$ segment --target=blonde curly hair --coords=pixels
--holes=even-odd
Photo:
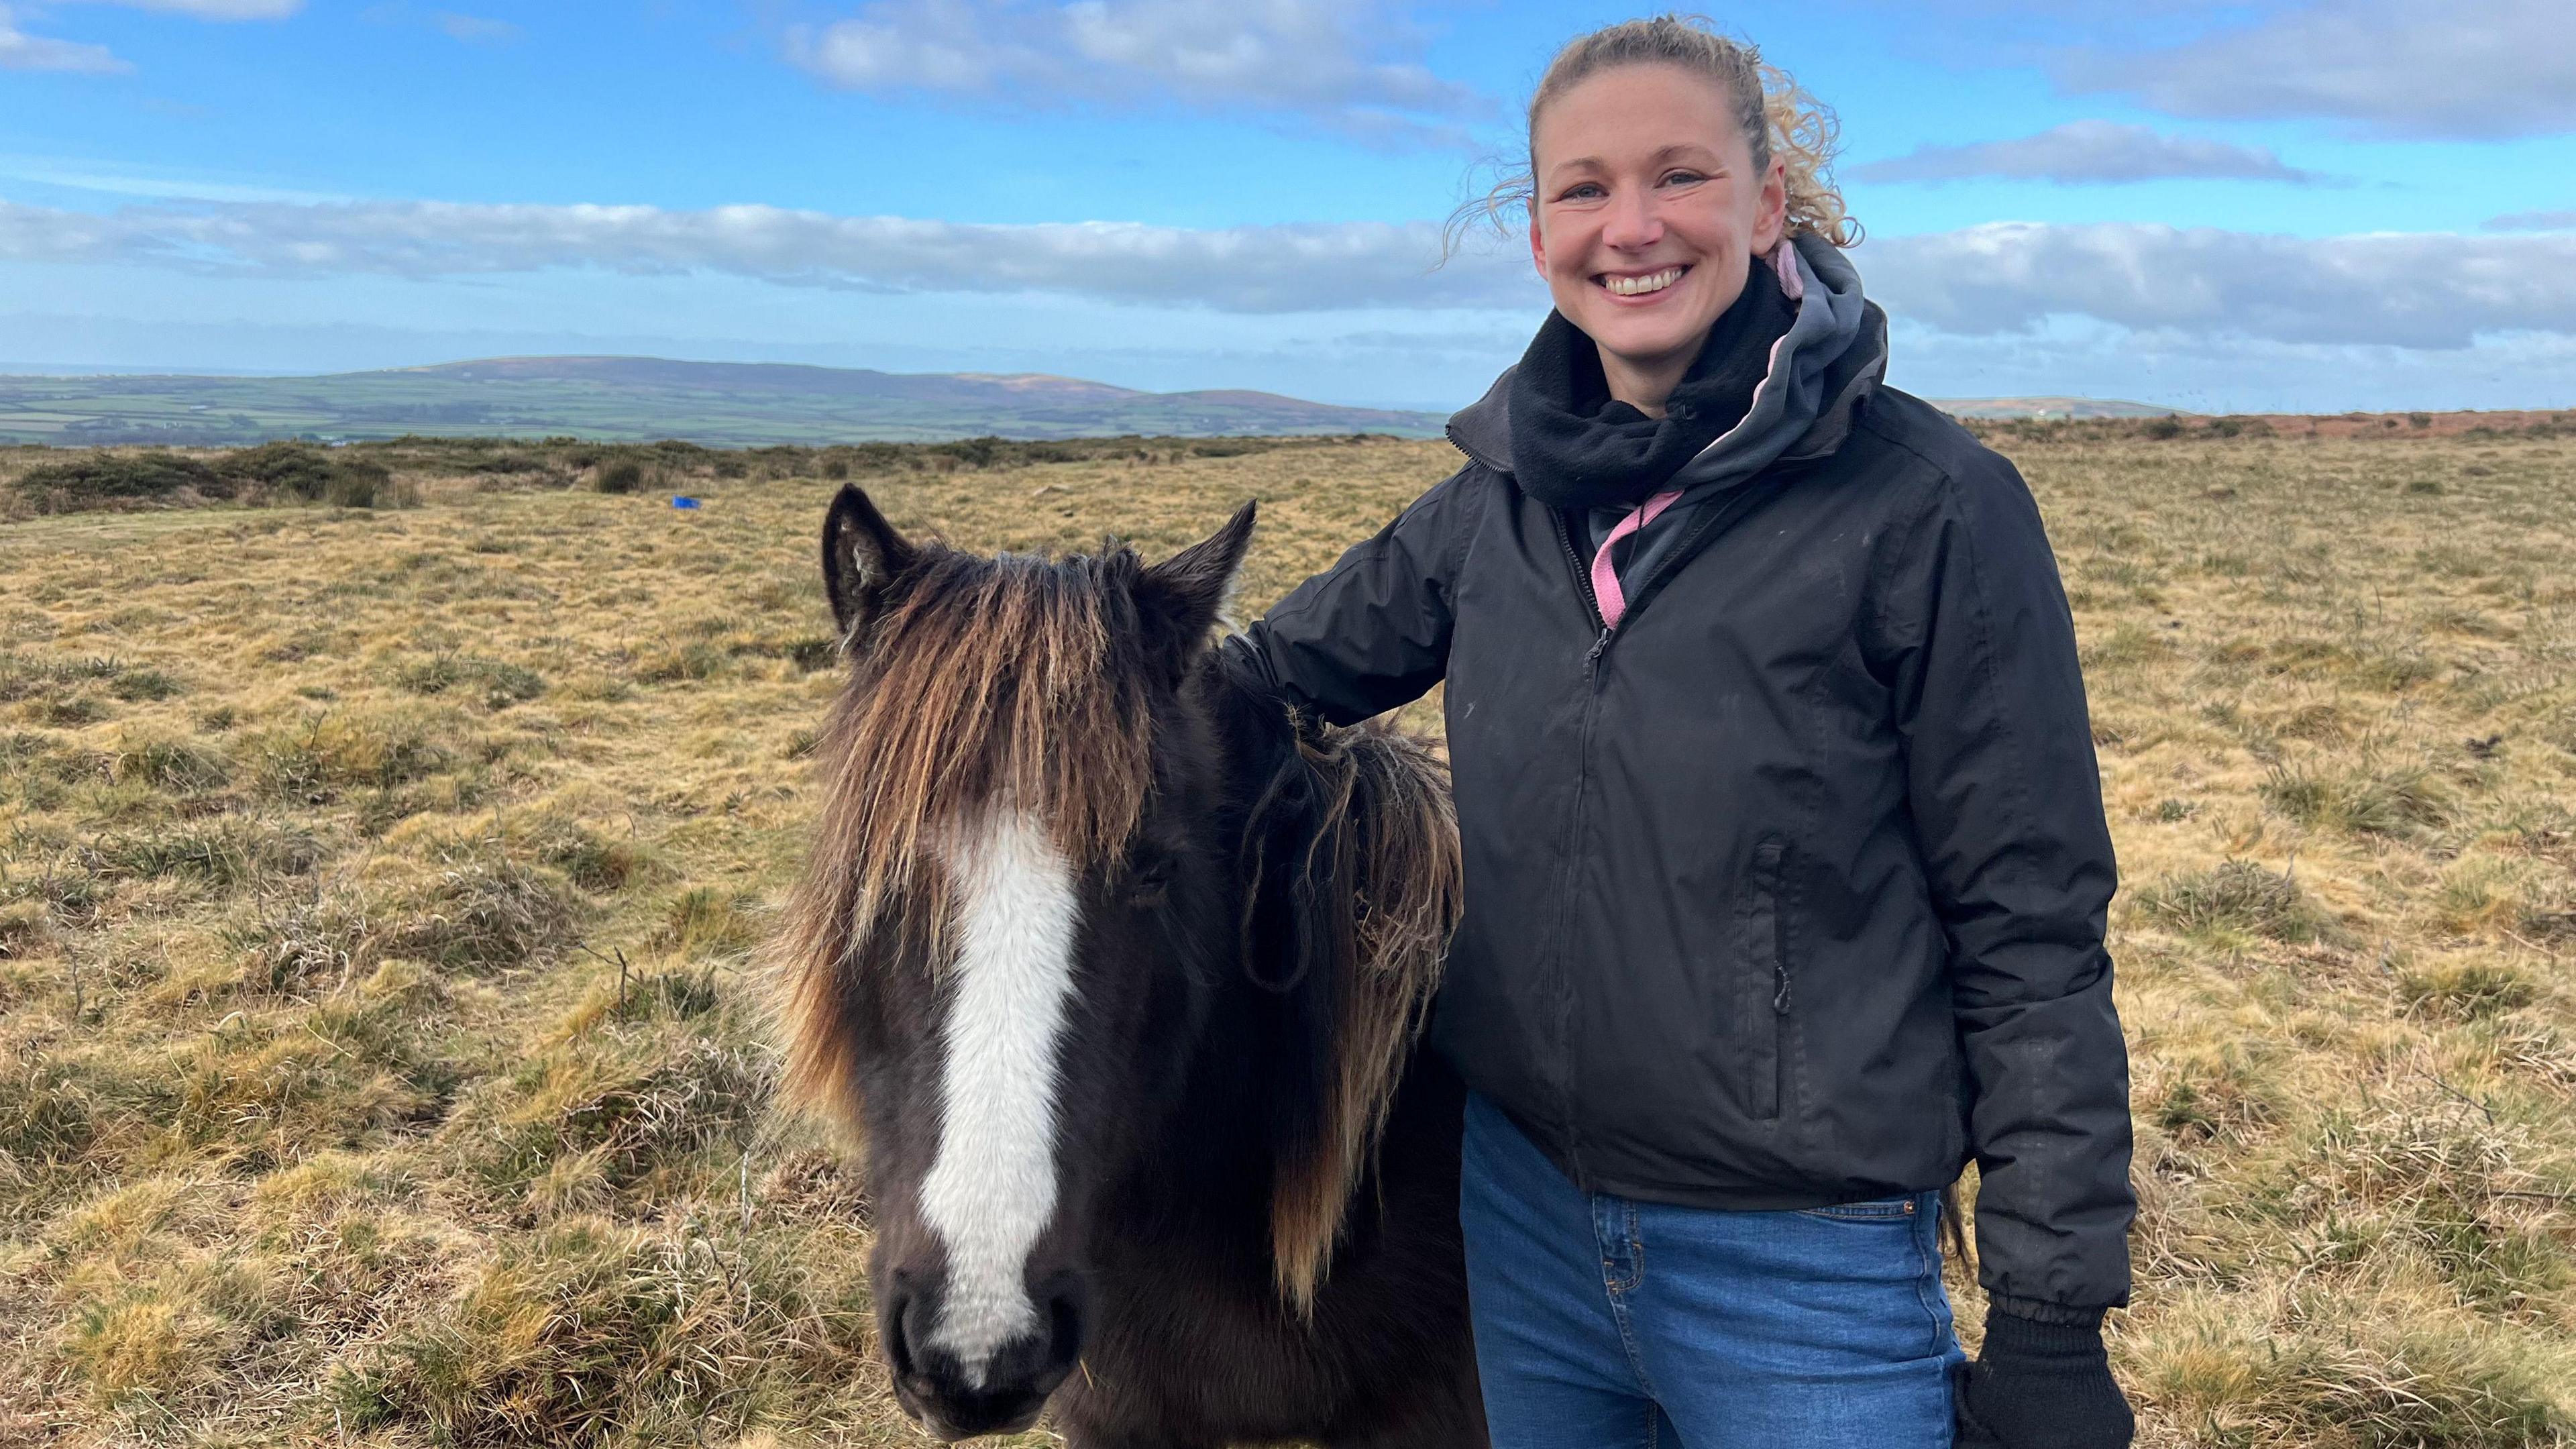
[[[1838,247],[1854,247],[1863,234],[1831,178],[1839,135],[1838,117],[1785,72],[1763,61],[1758,47],[1718,32],[1708,17],[1667,14],[1607,26],[1569,41],[1551,61],[1529,103],[1527,134],[1530,138],[1545,107],[1579,82],[1606,70],[1637,64],[1672,64],[1722,83],[1731,99],[1758,174],[1776,157],[1784,164],[1787,230],[1809,232]],[[1503,229],[1510,212],[1530,206],[1534,196],[1534,160],[1526,140],[1519,160],[1488,193],[1459,207],[1444,229],[1444,257],[1455,252],[1466,231],[1481,220]]]

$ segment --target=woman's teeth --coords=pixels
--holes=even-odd
[[[1660,291],[1677,281],[1687,268],[1676,265],[1654,273],[1636,277],[1604,276],[1603,283],[1608,290],[1621,296],[1637,296]]]

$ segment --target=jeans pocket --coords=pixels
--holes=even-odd
[[[1857,1201],[1798,1210],[1802,1215],[1842,1222],[1909,1224],[1922,1212],[1919,1194],[1909,1194],[1883,1199]]]

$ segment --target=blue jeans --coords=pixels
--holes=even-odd
[[[1494,1449],[1842,1449],[1949,1449],[1953,1440],[1951,1369],[1961,1358],[1940,1273],[1937,1192],[1805,1211],[1723,1211],[1648,1203],[1577,1189],[1495,1106],[1471,1093],[1466,1112],[1461,1208],[1476,1352]]]

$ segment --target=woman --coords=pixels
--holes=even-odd
[[[2115,879],[2068,610],[2033,501],[2013,468],[1926,404],[1882,385],[1886,322],[1839,251],[1853,231],[1822,172],[1832,122],[1747,47],[1670,17],[1609,27],[1566,46],[1530,106],[1530,250],[1556,305],[1519,364],[1449,426],[1468,463],[1227,647],[1236,675],[1334,723],[1375,715],[1444,684],[1468,897],[1432,1035],[1470,1084],[1462,1204],[1478,1359],[1497,1445],[1932,1446],[1958,1441],[2026,1449],[2127,1445],[2133,1425],[2101,1346],[2102,1312],[2127,1300],[2130,1136],[2124,1051],[2102,931]],[[1982,1168],[1976,1227],[1989,1310],[1981,1359],[1963,1368],[1939,1274],[1938,1193],[1972,1159]]]

